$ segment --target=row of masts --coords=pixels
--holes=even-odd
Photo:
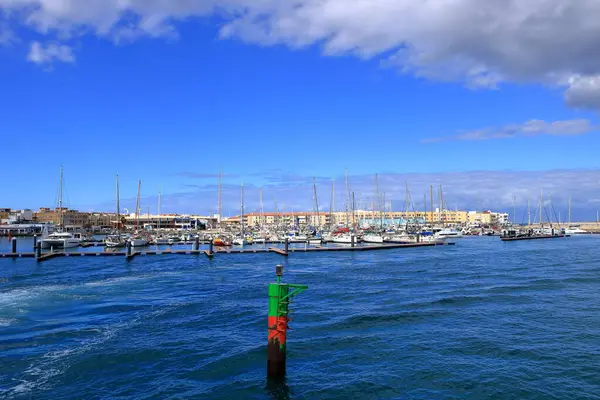
[[[345,182],[346,196],[345,207],[346,221],[346,226],[356,229],[356,207],[355,194],[350,188],[347,169],[346,168],[344,178]],[[375,176],[375,194],[372,204],[372,216],[375,221],[376,215],[380,215],[381,227],[385,226],[386,203],[386,193],[379,193],[378,173]],[[313,211],[316,218],[316,227],[321,230],[321,211],[319,205],[316,183],[316,178],[313,177]],[[217,221],[220,225],[222,218],[222,168],[219,172],[218,190]],[[244,221],[245,212],[244,201],[244,186],[242,182],[240,193],[241,200],[240,207],[240,229],[242,236],[245,230]],[[438,210],[438,222],[445,222],[443,207],[444,202],[442,186],[440,185],[438,192],[438,199],[440,206]],[[335,211],[335,181],[332,179],[329,215],[329,220],[333,222],[333,215]],[[263,196],[262,188],[259,188],[259,207],[261,232],[265,223]],[[412,206],[414,211],[411,195],[406,181],[406,190],[405,211],[409,212]],[[279,215],[276,193],[274,199],[275,215]],[[430,187],[431,205],[431,212],[433,212],[433,186]],[[427,212],[426,194],[424,195],[425,215]],[[294,211],[292,206],[292,217],[294,217]],[[390,199],[390,209],[392,204]]]

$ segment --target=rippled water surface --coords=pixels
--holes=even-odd
[[[60,258],[38,263],[30,259],[0,260],[0,398],[115,398],[166,399],[170,398],[343,399],[492,399],[600,399],[600,237],[590,237],[502,243],[498,238],[464,238],[454,246],[353,253],[290,254],[289,260],[275,254],[217,255],[212,261],[203,256],[177,255],[137,257],[131,261],[109,257]],[[274,279],[274,265],[285,264],[284,282],[308,284],[310,288],[295,299],[288,345],[288,375],[285,383],[266,384],[267,284]],[[9,248],[4,237],[0,251]]]

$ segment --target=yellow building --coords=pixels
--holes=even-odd
[[[3,219],[8,219],[11,212],[11,209],[9,208],[0,208],[0,224]]]
[[[34,214],[34,220],[38,223],[50,223],[59,224],[60,218],[62,213],[64,224],[66,226],[86,227],[90,226],[90,214],[64,208],[57,208],[53,209],[47,208],[41,208],[36,212]]]

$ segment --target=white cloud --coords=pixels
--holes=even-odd
[[[115,40],[133,40],[141,36],[159,37],[176,35],[175,22],[195,17],[217,15],[222,21],[221,38],[235,38],[262,45],[284,44],[294,48],[318,44],[327,55],[351,54],[365,58],[378,57],[384,63],[407,73],[433,80],[460,81],[471,87],[493,88],[504,82],[534,82],[565,87],[567,104],[585,108],[600,109],[598,87],[590,84],[600,73],[600,2],[596,0],[421,0],[95,0],[0,0],[0,9],[10,14],[13,23],[20,23],[44,35],[66,38],[89,33]]]
[[[405,206],[405,183],[407,181],[415,209],[423,209],[423,196],[427,194],[427,202],[429,207],[430,184],[434,190],[434,201],[437,205],[437,188],[442,185],[446,204],[452,209],[488,209],[512,212],[513,195],[516,199],[518,220],[524,219],[528,197],[533,207],[537,201],[541,188],[547,201],[551,198],[557,213],[561,211],[564,218],[567,209],[568,197],[572,196],[574,218],[589,219],[595,218],[600,190],[600,170],[582,169],[538,171],[478,171],[423,173],[382,173],[378,176],[380,194],[385,192],[387,201],[393,200],[395,210],[402,210]],[[278,210],[313,210],[313,195],[312,176],[304,176],[283,171],[269,171],[262,174],[264,209],[270,211],[275,210],[274,199],[277,198]],[[164,212],[184,212],[215,213],[217,204],[217,180],[198,184],[196,177],[190,176],[191,185],[184,185],[185,192],[164,194],[162,199]],[[355,193],[356,207],[369,208],[374,194],[374,175],[349,175],[350,190]],[[240,185],[225,182],[222,186],[223,208],[226,215],[235,215],[239,213]],[[331,187],[331,179],[317,176],[317,187],[320,210],[325,212],[329,210]],[[245,183],[245,211],[252,212],[260,210],[259,187],[250,183]],[[335,179],[335,206],[338,211],[344,210],[346,195],[344,177],[339,175]],[[107,198],[106,204],[91,204],[85,208],[92,207],[96,209],[111,210],[115,203]],[[149,205],[155,210],[157,202],[156,196],[142,199],[143,210]],[[121,200],[122,207],[135,208],[135,198]],[[243,179],[247,182],[260,177],[256,174]],[[233,181],[239,181],[242,177],[236,177]]]
[[[504,139],[522,136],[553,135],[551,136],[566,136],[581,135],[600,130],[600,127],[592,125],[590,121],[586,119],[575,119],[573,120],[568,120],[548,122],[541,120],[530,120],[522,124],[513,124],[500,127],[493,127],[460,133],[455,135],[443,137],[424,139],[422,143],[429,143],[447,141],[473,141],[495,139]]]
[[[30,50],[27,59],[32,62],[41,65],[50,65],[55,61],[59,61],[69,63],[75,62],[75,58],[72,51],[71,47],[61,44],[55,43],[51,43],[44,45],[37,41],[33,41],[30,46]]]

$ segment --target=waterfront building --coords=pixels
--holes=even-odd
[[[0,236],[31,236],[35,234],[41,234],[45,226],[44,224],[7,224],[3,225],[0,225]]]
[[[123,217],[125,228],[130,229],[140,229],[153,230],[158,228],[163,229],[179,230],[182,229],[206,229],[207,227],[216,225],[216,218],[210,216],[190,215],[168,214],[155,215],[149,214],[141,214],[136,218],[135,212],[128,215]]]
[[[4,222],[6,219],[7,221],[12,210],[9,208],[0,208],[0,224],[4,224],[9,222]]]

